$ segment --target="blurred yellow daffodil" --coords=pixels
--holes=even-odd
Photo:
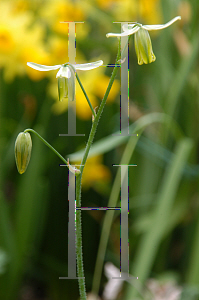
[[[96,190],[100,192],[102,192],[102,185],[104,189],[110,183],[111,179],[111,173],[108,167],[103,164],[103,156],[101,155],[97,155],[99,156],[95,156],[88,158],[86,164],[84,168],[84,172],[82,178],[82,185],[83,189],[87,190],[91,187]],[[76,161],[75,164],[80,164],[80,161]]]
[[[17,76],[21,76],[26,74],[27,69],[25,65],[27,61],[27,56],[33,60],[34,62],[35,58],[40,64],[40,60],[46,64],[51,64],[47,50],[46,44],[44,44],[44,36],[45,32],[44,27],[35,22],[34,24],[34,19],[33,14],[31,10],[23,10],[17,13],[16,8],[18,2],[19,5],[19,1],[5,1],[1,0],[0,3],[1,18],[0,19],[0,66],[3,70],[3,76],[5,81],[10,82]],[[32,79],[38,79],[37,76],[38,75],[34,76],[34,72],[28,72],[27,75]]]
[[[182,17],[178,16],[177,16],[170,21],[163,25],[143,25],[139,23],[136,22],[131,24],[126,24],[122,26],[123,32],[121,33],[110,33],[106,34],[106,37],[122,37],[132,35],[134,34],[135,48],[138,60],[138,64],[141,65],[144,63],[147,64],[153,62],[156,58],[153,52],[151,40],[148,31],[157,30],[163,29],[166,28]]]

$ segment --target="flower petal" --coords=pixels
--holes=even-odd
[[[63,99],[67,99],[70,101],[74,101],[75,99],[75,73],[71,65],[66,65],[68,66],[62,66],[59,70],[56,77],[58,78],[58,89],[59,101],[62,101]]]
[[[141,27],[137,25],[131,29],[126,30],[127,28],[125,27],[125,31],[121,33],[107,33],[106,35],[107,39],[109,37],[116,37],[114,36],[119,37],[121,37],[131,35],[138,31],[140,28]]]
[[[178,20],[182,19],[181,18],[181,16],[178,16],[172,19],[172,20],[163,25],[144,25],[141,27],[149,31],[152,30],[158,30],[163,29],[168,27],[172,24]]]
[[[69,66],[61,66],[61,67],[57,73],[56,78],[61,77],[70,78],[71,76],[71,72]]]
[[[36,70],[43,71],[47,71],[59,69],[61,66],[62,65],[58,65],[50,66],[42,65],[31,62],[27,62],[27,65],[32,68]]]
[[[138,63],[139,65],[146,64],[153,62],[157,59],[156,58],[153,52],[151,40],[148,31],[142,28],[140,28],[140,30],[134,35],[135,47],[136,52],[138,60]]]
[[[122,27],[123,31],[127,31],[132,29],[136,27],[137,26],[143,27],[142,26],[142,24],[135,22],[134,22],[130,24],[124,24]]]
[[[75,73],[72,67],[69,66],[70,78],[68,78],[68,100],[70,101],[74,101],[75,99],[75,82],[76,80]]]
[[[74,68],[78,70],[90,70],[98,67],[102,65],[103,65],[103,61],[101,60],[98,61],[90,63],[80,64],[73,64]]]

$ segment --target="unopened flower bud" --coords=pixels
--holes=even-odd
[[[18,134],[15,144],[15,158],[18,171],[21,174],[23,174],[26,170],[30,160],[31,155],[32,143],[31,137],[29,133],[27,132],[22,132]]]
[[[146,64],[153,62],[157,59],[156,58],[153,52],[152,45],[149,33],[148,32],[146,29],[141,28],[135,33],[134,37],[136,54],[137,54],[138,62],[139,65]]]

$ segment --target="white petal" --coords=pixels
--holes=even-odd
[[[127,31],[132,29],[136,27],[138,24],[141,28],[142,26],[142,24],[135,22],[134,22],[130,24],[124,24],[122,27],[123,31]]]
[[[50,66],[42,65],[31,62],[27,62],[27,65],[32,68],[36,70],[43,71],[47,71],[59,69],[61,66],[62,65],[58,65]]]
[[[80,64],[73,64],[74,68],[78,70],[90,70],[98,67],[102,65],[103,65],[103,61],[101,60],[98,61],[90,63]]]
[[[65,66],[62,66],[57,73],[56,78],[60,77],[64,77],[69,78],[71,77],[71,72],[69,67],[67,66],[63,67]]]
[[[121,37],[131,35],[137,32],[140,28],[140,26],[136,26],[131,29],[129,29],[119,34],[115,33],[110,33],[106,34],[106,37],[116,37],[114,36],[119,37]]]
[[[172,24],[178,20],[182,19],[181,18],[181,16],[178,16],[172,19],[172,20],[163,25],[144,25],[141,27],[149,31],[152,30],[158,30],[163,29],[168,27]]]

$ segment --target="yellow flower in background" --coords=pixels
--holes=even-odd
[[[43,42],[45,34],[44,29],[39,24],[35,24],[29,31],[29,35],[26,38],[23,49],[21,49],[20,61],[25,67],[26,73],[30,79],[35,80],[40,80],[47,76],[42,72],[38,72],[35,70],[27,67],[27,61],[31,60],[32,61],[36,61],[39,63],[43,63],[47,65],[51,64],[52,58],[50,51],[47,51],[47,50]]]
[[[31,80],[36,81],[43,79],[47,75],[42,72],[38,72],[35,70],[27,67],[26,64],[28,60],[39,61],[37,62],[43,63],[47,65],[51,64],[51,58],[49,54],[50,53],[47,53],[43,47],[37,48],[32,48],[30,44],[26,44],[21,54],[21,59],[26,67],[26,73]]]
[[[104,74],[99,74],[99,76],[94,78],[94,85],[96,89],[95,94],[101,99],[103,98],[109,83],[110,77]],[[114,101],[120,90],[120,85],[119,80],[115,79],[114,81],[108,97],[107,102],[107,103],[112,102]]]
[[[80,78],[88,96],[94,108],[100,105],[100,102],[103,98],[109,83],[110,78],[106,75],[104,73],[106,69],[105,67],[101,67],[92,71],[92,73],[88,74],[84,74]],[[84,95],[81,89],[77,83],[76,98],[76,113],[78,117],[78,118],[82,119],[87,120],[91,119],[92,114]],[[114,101],[116,96],[118,95],[120,88],[120,84],[118,80],[115,80],[112,86],[111,90],[107,99],[107,103],[112,102]]]
[[[91,110],[83,93],[81,89],[77,83],[76,88],[77,86],[76,93],[76,114],[79,119],[86,120],[91,120],[92,116],[92,114]],[[88,96],[90,101],[93,107],[94,108],[98,106],[98,101],[94,92],[90,93],[89,91],[89,96]],[[86,94],[88,95],[88,93]]]
[[[51,61],[51,65],[55,65],[59,60],[60,65],[61,64],[65,63],[65,61],[69,61],[68,54],[68,36],[66,31],[65,36],[61,37],[57,35],[52,35],[50,38],[48,43],[50,51]],[[65,25],[63,24],[62,24],[63,26]],[[77,52],[78,54],[78,49]]]
[[[78,3],[78,2],[67,0],[59,0],[55,1],[53,0],[49,0],[51,1],[46,1],[44,5],[40,8],[39,14],[51,28],[54,31],[65,35],[66,34],[68,33],[68,29],[67,24],[60,23],[60,22],[69,21],[85,21],[85,16],[83,11]]]
[[[68,60],[68,24],[59,23],[62,21],[86,21],[89,13],[80,2],[74,2],[71,0],[44,1],[40,3],[36,1],[16,0],[2,1],[0,3],[0,11],[2,12],[0,22],[0,66],[4,68],[4,77],[7,81],[11,81],[15,76],[27,74],[32,80],[40,80],[49,75],[45,73],[39,73],[26,67],[26,61],[35,61],[47,65],[52,65],[58,62],[61,64]],[[94,5],[110,11],[110,15],[114,15],[116,20],[134,19],[136,18],[144,20],[149,23],[160,23],[161,19],[161,11],[159,7],[159,0],[139,0],[129,0],[123,1],[119,0],[115,1],[111,0],[97,0],[93,3],[91,0],[91,11]],[[91,98],[97,105],[96,97],[102,98],[104,90],[103,87],[107,86],[108,78],[103,74],[98,82],[96,79],[96,93],[92,93]],[[89,34],[89,25],[85,23],[77,25],[77,40],[81,39]],[[91,114],[84,108],[83,118],[88,119]],[[108,101],[116,97],[111,95],[115,90],[113,87]],[[46,28],[49,29],[50,35],[46,37]],[[38,18],[35,18],[33,11],[37,13]],[[76,91],[80,98],[81,92]],[[52,34],[54,32],[62,35]],[[38,22],[41,18],[43,22]]]
[[[15,43],[13,35],[10,30],[9,30],[5,24],[1,23],[0,24],[0,53],[4,55],[7,54],[7,55],[11,52],[13,48]]]
[[[94,189],[98,189],[98,186],[106,185],[110,182],[111,178],[111,173],[108,167],[104,165],[103,164],[103,156],[93,156],[95,157],[88,158],[88,159],[84,168],[84,172],[82,178],[82,186],[84,189],[88,189],[89,187],[93,187]],[[76,162],[76,164],[80,164],[80,162]]]
[[[18,14],[23,13],[31,9],[32,9],[32,4],[34,4],[34,2],[33,1],[21,0],[11,0],[10,2],[12,7],[11,9],[13,14]]]
[[[11,13],[11,8],[10,4],[3,1],[0,4],[1,17],[0,20],[0,66],[3,67],[7,64],[9,63],[10,56],[12,55],[17,48],[18,44],[19,32],[23,31],[22,32],[22,35],[24,30],[22,30],[26,25],[28,21],[28,16],[24,16],[15,18],[14,19]]]
[[[27,67],[26,66],[26,57],[33,58],[37,57],[39,62],[39,57],[44,61],[49,62],[48,55],[43,45],[44,35],[44,31],[42,25],[33,25],[33,16],[31,11],[25,11],[22,13],[16,14],[13,10],[12,6],[13,2],[9,2],[2,1],[0,4],[1,17],[0,20],[0,66],[4,68],[4,77],[6,81],[10,81],[14,79],[14,77],[18,75],[22,75],[26,74]]]
[[[129,21],[134,20],[143,21],[143,23],[153,24],[153,23],[157,24],[162,22],[162,17],[161,4],[159,0],[124,0],[126,1],[119,0],[121,1],[117,1],[117,5],[114,6],[112,14],[115,16],[115,20]]]
[[[55,1],[51,0],[44,3],[38,12],[38,13],[41,18],[47,25],[51,30],[54,34],[59,34],[59,38],[64,38],[66,42],[65,51],[65,61],[69,59],[67,59],[68,53],[68,26],[67,21],[74,21],[81,22],[86,21],[86,17],[85,13],[84,6],[77,2],[70,0],[59,0]],[[76,25],[76,34],[78,41],[84,38],[88,35],[90,30],[90,26],[88,22],[84,22]],[[58,35],[54,36],[51,36],[49,41],[51,44],[51,39],[57,39]],[[66,23],[62,22],[66,21]]]
[[[9,81],[13,80],[15,76],[27,74],[32,80],[40,80],[49,75],[45,73],[40,73],[26,67],[26,61],[36,61],[48,65],[54,65],[59,57],[59,63],[63,63],[67,61],[68,51],[68,24],[59,23],[62,21],[84,20],[84,13],[78,4],[71,1],[60,0],[56,1],[44,1],[40,3],[36,1],[14,0],[10,0],[6,1],[0,1],[0,8],[1,13],[0,24],[0,67],[4,67],[4,76],[5,80]],[[78,24],[77,34],[79,40],[88,34],[88,25],[82,24]],[[48,27],[50,34],[46,37],[46,30]],[[38,18],[35,18],[34,11],[37,13]],[[61,36],[52,33],[61,33]],[[39,21],[41,17],[43,22]]]
[[[151,1],[146,0],[143,0],[139,1],[139,11],[141,18],[145,23],[150,24],[158,24],[162,22],[162,16],[161,5],[160,0],[149,0]]]

